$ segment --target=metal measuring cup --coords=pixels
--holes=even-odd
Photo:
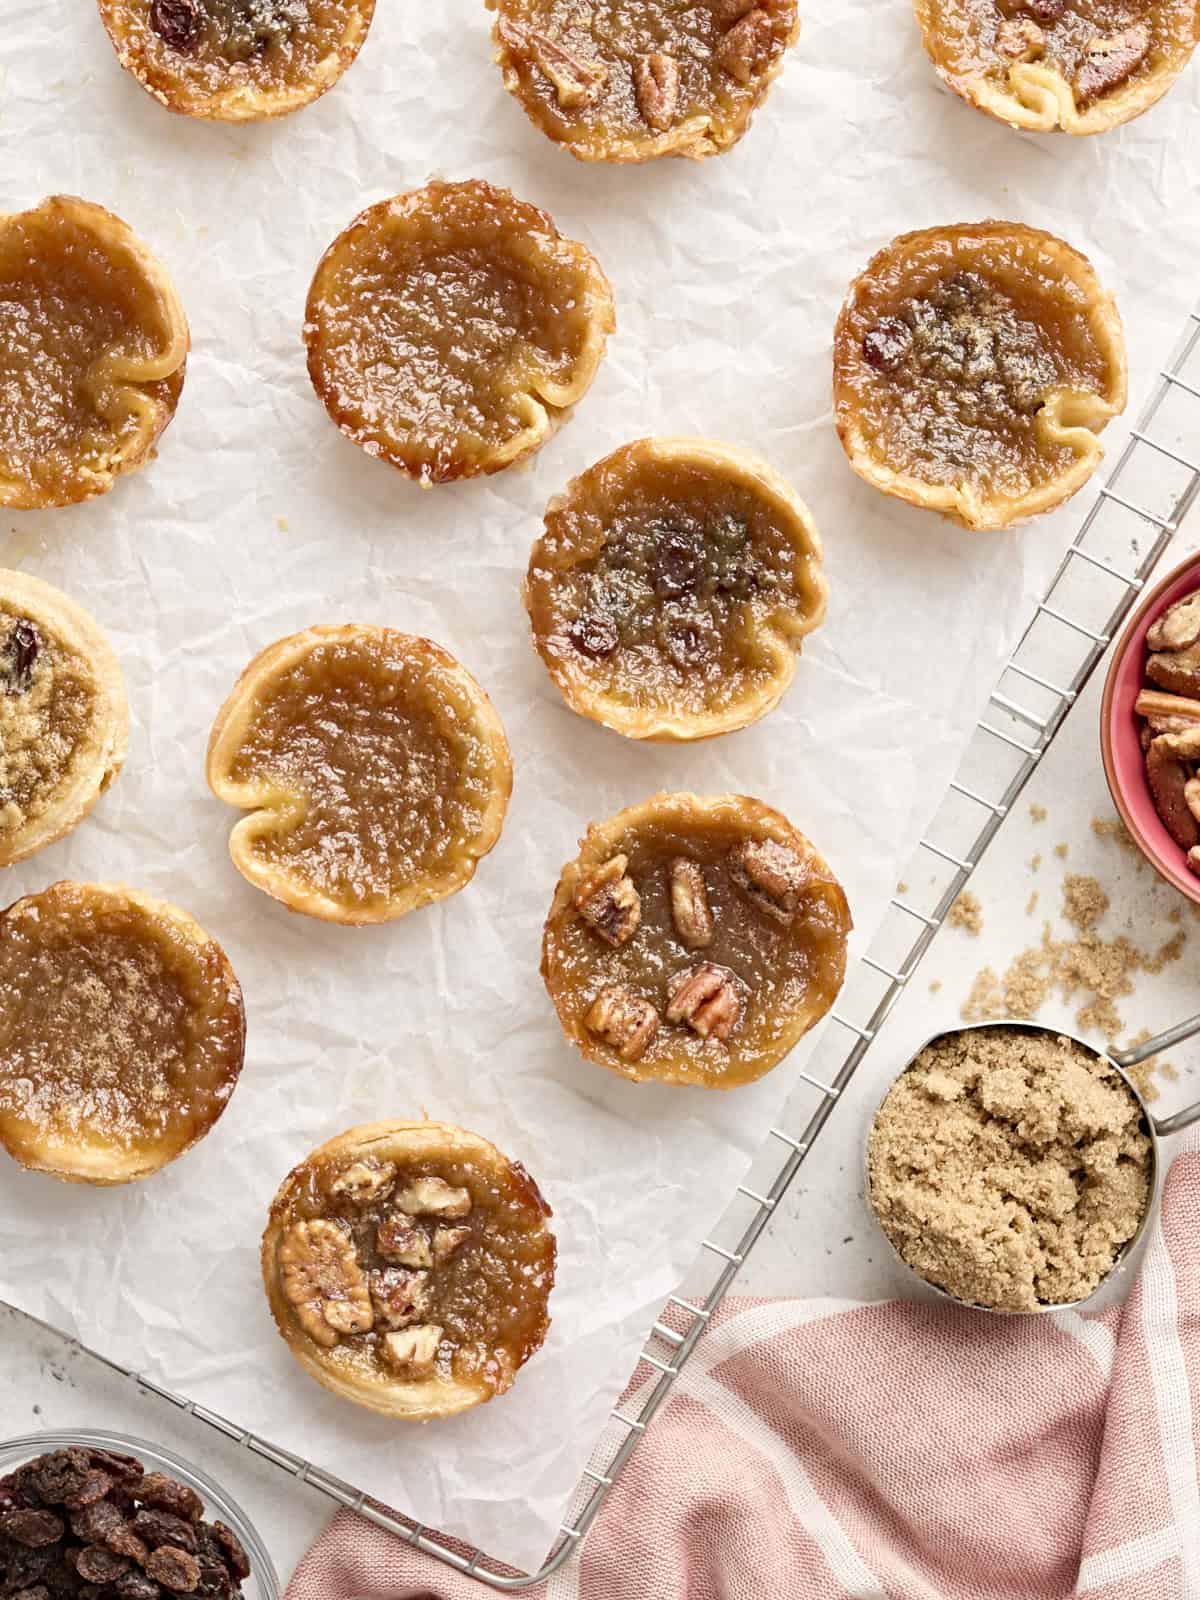
[[[1130,1049],[1105,1051],[1067,1030],[1032,1021],[1003,1019],[940,1030],[925,1040],[889,1084],[872,1117],[864,1145],[865,1193],[877,1225],[896,1261],[923,1286],[956,1305],[1003,1316],[1030,1315],[1078,1308],[1096,1297],[1128,1262],[1144,1235],[1158,1203],[1158,1182],[1160,1173],[1159,1142],[1200,1120],[1200,1101],[1164,1118],[1154,1117],[1126,1069],[1200,1032],[1200,1013]],[[954,1037],[981,1029],[1013,1029],[1069,1039],[1118,1073],[1140,1108],[1143,1124],[1150,1141],[1151,1157],[1147,1203],[1136,1231],[1121,1248],[1108,1272],[1088,1295],[1073,1302],[1047,1303],[1021,1310],[986,1306],[962,1300],[922,1276],[902,1257],[880,1223],[872,1200],[869,1155],[870,1132],[893,1085],[913,1066],[926,1048],[937,1040]]]

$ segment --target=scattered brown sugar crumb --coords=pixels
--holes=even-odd
[[[1127,1074],[1147,1102],[1152,1102],[1158,1098],[1159,1091],[1155,1078],[1162,1078],[1169,1082],[1177,1081],[1178,1072],[1172,1063],[1154,1055],[1135,1065],[1126,1068]],[[1143,1029],[1125,1042],[1124,1049],[1133,1049],[1143,1044],[1152,1036],[1149,1029]]]
[[[1064,841],[1057,844],[1054,848],[1054,854],[1061,859],[1065,859],[1069,852],[1069,843]]]
[[[868,1152],[870,1201],[898,1254],[925,1279],[964,1302],[1017,1312],[1087,1298],[1111,1270],[1122,1247],[1136,1232],[1149,1200],[1152,1151],[1136,1100],[1115,1070],[1089,1050],[1053,1032],[996,1027],[948,1035],[931,1042],[893,1085],[872,1126]]]
[[[982,929],[982,908],[978,899],[971,891],[963,890],[952,905],[946,919],[948,926],[962,929],[973,937],[978,936]]]
[[[985,967],[976,976],[960,1014],[963,1020],[971,1023],[996,1020],[1006,1016],[1005,997],[997,974],[991,967]]]
[[[1039,870],[1042,861],[1042,857],[1040,853],[1035,853],[1028,864],[1031,871],[1035,872]]]
[[[1113,840],[1127,853],[1136,858],[1136,871],[1141,872],[1146,864],[1140,850],[1120,819],[1116,818],[1093,818],[1091,825],[1093,834],[1100,838]]]
[[[1041,823],[1047,818],[1048,812],[1046,807],[1036,802],[1032,802],[1029,807],[1029,815],[1034,823]]]
[[[935,979],[929,983],[929,992],[932,994],[939,992],[942,986],[941,980]]]
[[[1035,890],[1031,894],[1025,909],[1025,914],[1030,917],[1034,912],[1037,906],[1039,898],[1039,892]]]
[[[903,880],[897,883],[895,892],[902,895],[908,893],[909,885]]]
[[[1108,896],[1098,880],[1093,877],[1081,874],[1068,874],[1064,882],[1063,891],[1064,898],[1063,915],[1070,924],[1082,932],[1091,929],[1108,910],[1110,903]]]
[[[1182,913],[1179,907],[1175,906],[1167,913],[1167,921],[1173,924],[1178,924],[1182,919]]]

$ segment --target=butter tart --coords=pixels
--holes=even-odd
[[[54,195],[30,211],[0,216],[0,506],[23,510],[65,506],[108,492],[118,475],[142,466],[173,416],[183,384],[189,336],[183,310],[165,270],[125,223],[98,205],[72,197]]]
[[[686,741],[710,737],[748,725],[777,705],[792,678],[802,638],[821,623],[828,589],[821,571],[821,546],[811,515],[787,483],[756,457],[728,446],[698,439],[642,439],[613,452],[572,482],[547,508],[544,532],[533,548],[523,592],[536,649],[570,708],[632,738]]]
[[[632,1080],[731,1089],[767,1074],[831,1007],[843,981],[851,920],[843,890],[811,843],[779,813],[755,799],[733,794],[709,797],[677,793],[658,795],[588,829],[579,856],[562,871],[544,931],[542,973],[564,1032],[587,1058]]]
[[[548,214],[483,181],[438,182],[368,208],[334,241],[317,268],[308,297],[304,334],[312,385],[339,429],[362,448],[425,486],[498,471],[538,449],[590,386],[615,323],[610,286],[596,261],[583,245],[561,237]]]
[[[261,1251],[264,1283],[274,1320],[292,1355],[313,1379],[346,1400],[389,1416],[414,1421],[452,1415],[488,1401],[510,1388],[519,1369],[542,1346],[549,1324],[547,1302],[555,1277],[556,1243],[547,1221],[552,1213],[529,1174],[479,1135],[433,1121],[382,1121],[351,1129],[317,1149],[290,1173],[273,1201]]]
[[[128,709],[120,666],[100,628],[85,611],[57,589],[27,574],[0,569],[0,866],[13,864],[67,834],[87,815],[121,770],[127,749]]]
[[[512,767],[504,729],[484,690],[450,653],[430,641],[383,627],[349,625],[312,627],[265,648],[245,669],[216,719],[208,747],[207,779],[216,797],[249,813],[231,831],[230,852],[237,869],[252,883],[296,911],[343,924],[382,923],[459,891],[498,840],[511,791]]]
[[[914,0],[926,50],[945,83],[970,104],[1015,128],[1044,132],[1058,129],[1074,135],[1094,134],[1127,122],[1146,111],[1167,91],[1190,59],[1200,28],[1197,0]]]
[[[13,903],[0,916],[0,1142],[21,1165],[69,1182],[115,1185],[146,1178],[177,1158],[212,1129],[235,1089],[243,1063],[245,1028],[241,990],[221,947],[182,910],[121,885],[62,882]]]
[[[702,159],[728,149],[742,137],[800,31],[797,0],[598,0],[487,0],[497,14],[493,35],[506,86],[537,128],[580,160],[638,163],[665,155]]]
[[[194,117],[227,122],[257,121],[281,116],[307,105],[333,86],[355,60],[371,25],[376,0],[99,0],[100,15],[120,62],[154,98],[170,110]]]
[[[853,284],[837,323],[834,345],[834,411],[839,434],[854,471],[882,491],[911,504],[936,510],[969,529],[1001,529],[1056,506],[1082,487],[1104,454],[1096,435],[1126,404],[1126,362],[1122,328],[1116,308],[1083,255],[1048,233],[1019,224],[989,221],[922,230],[899,237],[877,254]]]

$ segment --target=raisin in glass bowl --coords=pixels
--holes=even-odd
[[[277,1574],[261,1537],[242,1509],[207,1473],[164,1448],[130,1436],[100,1430],[52,1430],[0,1442],[0,1479],[47,1453],[78,1447],[137,1457],[148,1474],[160,1473],[195,1492],[204,1503],[203,1517],[206,1522],[220,1521],[229,1528],[243,1547],[251,1571],[240,1587],[243,1600],[279,1600],[281,1590]]]

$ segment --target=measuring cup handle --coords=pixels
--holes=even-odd
[[[1200,1032],[1200,1013],[1136,1046],[1122,1051],[1109,1051],[1110,1058],[1123,1068],[1136,1065],[1163,1049],[1168,1048]],[[1200,1101],[1168,1117],[1152,1119],[1157,1135],[1166,1136],[1182,1130],[1200,1119]]]

